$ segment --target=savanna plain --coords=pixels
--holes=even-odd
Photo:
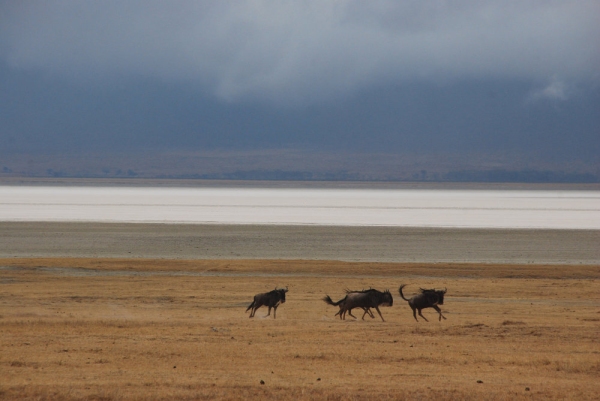
[[[600,391],[600,265],[564,265],[448,263],[375,263],[305,260],[201,260],[93,258],[12,258],[0,259],[0,399],[130,400],[269,399],[292,400],[432,399],[441,400],[598,399]],[[394,297],[394,306],[381,308],[385,322],[377,316],[340,319],[335,315],[337,309],[321,301],[327,293],[336,301],[344,296],[344,289],[367,289],[389,289]],[[406,302],[397,294],[399,285],[406,284],[405,295],[415,294],[419,288],[448,288],[442,311],[448,319],[440,321],[432,308],[422,312],[429,321],[415,321]],[[278,308],[276,320],[262,307],[251,320],[245,310],[256,293],[287,286],[287,302]]]

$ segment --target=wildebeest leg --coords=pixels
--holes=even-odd
[[[253,313],[256,302],[254,299],[253,302],[247,307],[246,312],[250,311],[250,316],[248,317],[252,318],[253,317]]]
[[[364,320],[364,316],[368,313],[371,318],[374,318],[374,316],[372,312],[371,313],[370,308],[362,308],[364,312],[363,317],[362,315],[362,320]]]
[[[444,317],[440,309],[437,305],[433,305],[432,307],[439,313],[439,321],[441,321],[442,317],[445,321],[446,320],[445,315]]]
[[[428,322],[428,319],[427,319],[423,316],[421,312],[423,311],[420,309],[418,311],[419,316],[421,316],[424,320]]]
[[[375,306],[375,308],[382,320],[382,321],[386,322],[385,321],[378,307],[379,306]]]
[[[355,319],[357,318],[351,313],[351,309],[348,309],[348,314],[354,318]]]
[[[274,320],[276,317],[276,312],[277,306],[274,306],[274,310],[273,308],[274,314]]]
[[[413,316],[418,323],[418,320],[416,314],[416,308],[412,308],[413,312]]]
[[[255,315],[256,310],[260,307],[255,307],[257,306],[253,307],[253,309],[252,309],[250,317],[254,317]]]
[[[374,319],[374,315],[370,309],[371,308],[366,308],[366,310],[372,319],[373,317]]]
[[[269,316],[270,316],[271,308],[273,307],[269,306],[268,307],[268,311],[267,315],[264,316],[265,318]]]

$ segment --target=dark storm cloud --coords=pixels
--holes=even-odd
[[[542,154],[547,160],[588,159],[597,163],[600,152],[600,23],[600,1],[588,1],[480,1],[292,0],[214,1],[0,1],[0,154],[97,151],[111,152],[225,149],[294,148],[359,152],[462,152],[468,160],[472,154],[498,152],[523,154],[525,160]]]
[[[144,0],[140,1],[38,1],[4,2],[0,13],[1,53],[5,63],[13,70],[35,71],[56,76],[85,85],[100,85],[117,80],[141,77],[195,85],[206,94],[228,101],[261,99],[289,104],[318,102],[367,89],[375,85],[394,85],[417,81],[441,83],[472,79],[505,79],[531,82],[530,102],[543,98],[566,100],[571,89],[582,82],[595,85],[599,82],[600,1],[487,1],[473,0],[451,1],[322,1],[184,1],[172,2]]]

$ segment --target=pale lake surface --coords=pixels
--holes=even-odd
[[[600,191],[554,190],[467,190],[408,189],[236,188],[112,187],[0,186],[0,221],[23,222],[120,222],[153,223],[305,225],[495,228],[600,229]]]

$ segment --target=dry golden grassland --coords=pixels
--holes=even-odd
[[[412,264],[256,260],[202,261],[119,259],[13,259],[0,259],[0,399],[132,400],[197,399],[378,399],[495,400],[598,399],[600,392],[600,266],[579,266]],[[390,288],[395,305],[381,308],[385,323],[379,317],[354,320],[334,317],[337,308],[325,304],[321,299],[326,293],[336,300],[342,298],[344,289]],[[430,322],[415,322],[410,309],[397,293],[400,284],[407,284],[405,294],[413,294],[421,287],[449,288],[443,308],[447,320],[439,322],[434,309],[423,310]],[[288,286],[287,302],[278,308],[277,319],[263,317],[267,310],[261,307],[253,320],[244,313],[254,294],[275,288]]]

